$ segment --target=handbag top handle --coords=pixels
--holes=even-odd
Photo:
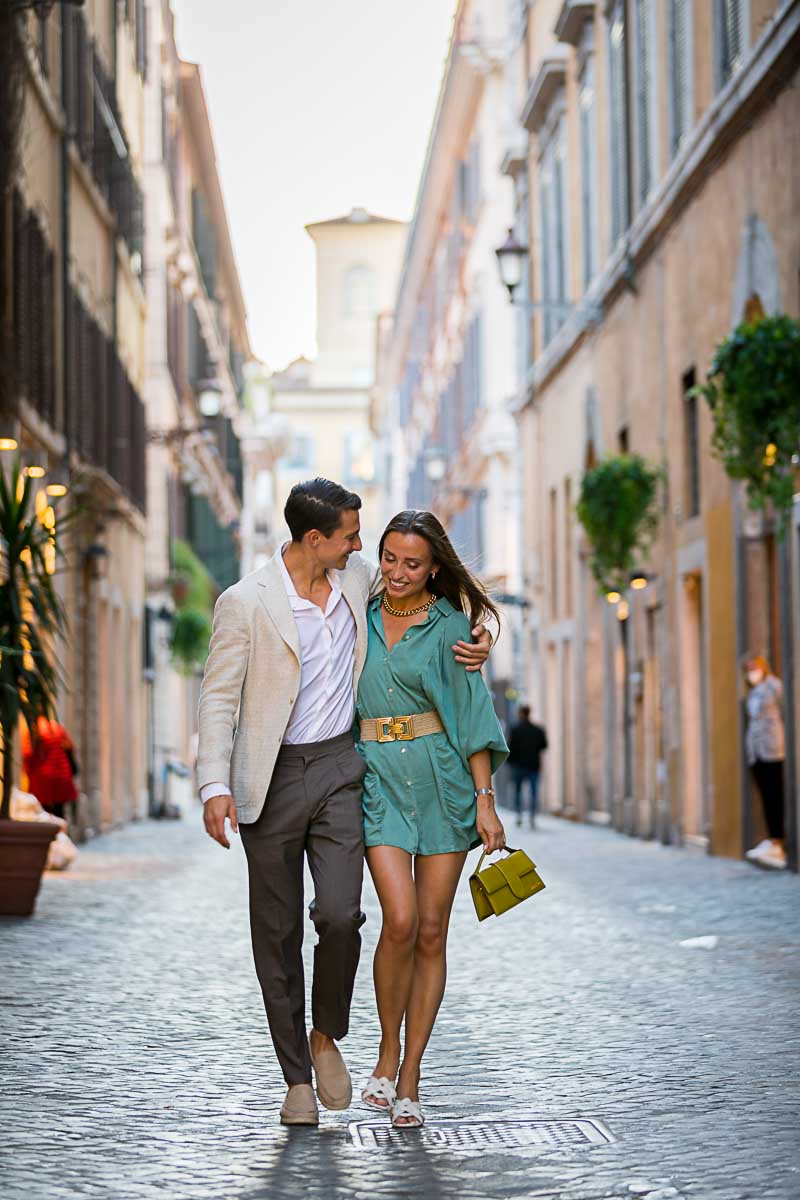
[[[474,873],[478,874],[488,853],[494,853],[492,852],[488,852],[484,850],[479,861]],[[509,854],[518,853],[517,849],[509,846],[501,848]]]

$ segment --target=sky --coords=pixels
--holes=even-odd
[[[180,57],[200,64],[216,143],[219,170],[247,309],[253,352],[275,370],[302,354],[311,357],[315,351],[314,247],[303,226],[311,222],[347,214],[356,205],[385,216],[407,220],[411,217],[447,48],[455,0],[290,0],[173,0]]]

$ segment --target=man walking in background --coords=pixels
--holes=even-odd
[[[534,829],[538,800],[538,793],[542,752],[547,749],[548,743],[545,728],[530,721],[530,706],[525,705],[519,707],[517,723],[510,730],[508,762],[511,768],[515,792],[515,806],[518,826],[522,826],[522,791],[524,783],[528,782],[530,790],[530,827]]]

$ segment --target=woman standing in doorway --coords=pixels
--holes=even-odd
[[[492,774],[508,755],[505,740],[482,675],[455,667],[451,647],[488,614],[498,615],[484,590],[459,559],[438,519],[429,512],[405,511],[392,519],[380,542],[380,567],[384,591],[370,602],[368,654],[358,691],[359,750],[368,764],[363,796],[366,858],[382,907],[383,923],[374,961],[374,981],[382,1034],[377,1065],[361,1096],[370,1107],[389,1112],[394,1126],[411,1129],[424,1123],[418,1092],[422,1060],[445,989],[447,932],[454,895],[469,850],[481,844],[491,851],[505,846],[504,829],[495,811]],[[401,1061],[401,1027],[405,1021],[405,1042]]]
[[[784,842],[784,768],[785,742],[782,710],[783,688],[781,681],[772,672],[766,659],[757,655],[744,664],[748,693],[746,701],[747,717],[746,748],[748,762],[761,796],[768,837],[745,853],[748,860],[769,868],[783,869],[787,866]]]

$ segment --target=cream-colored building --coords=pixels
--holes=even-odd
[[[506,143],[507,95],[503,51],[506,23],[506,0],[463,0],[457,6],[449,50],[392,314],[383,317],[379,326],[379,373],[373,397],[373,422],[381,437],[385,516],[405,507],[432,509],[447,528],[456,547],[495,594],[509,601],[501,604],[503,633],[492,655],[489,668],[500,713],[521,686],[520,488],[517,437],[508,404],[516,389],[514,317],[496,270],[495,249],[504,239],[513,214],[512,186],[499,169]]]
[[[376,318],[392,307],[407,227],[404,223],[371,214],[362,208],[355,208],[346,216],[315,223],[306,227],[316,249],[317,357],[312,361],[301,358],[271,377],[271,412],[287,421],[289,444],[273,475],[276,500],[275,528],[283,528],[278,515],[293,484],[320,475],[334,480],[362,496],[362,537],[367,552],[375,552],[383,520],[382,487],[370,417],[370,396],[375,377]]]
[[[146,304],[143,286],[143,218],[142,191],[146,54],[141,6],[90,5],[83,9],[57,4],[44,19],[30,14],[17,18],[21,44],[16,63],[24,73],[19,166],[2,220],[4,319],[11,334],[15,360],[14,387],[4,395],[1,436],[16,439],[25,465],[45,468],[41,487],[67,486],[61,508],[78,505],[82,514],[69,536],[67,569],[58,577],[70,624],[70,636],[58,650],[65,682],[57,712],[75,741],[81,792],[75,823],[78,831],[97,831],[146,813],[146,688],[143,670],[145,507],[145,414],[142,400],[146,371]]]
[[[176,45],[173,14],[168,0],[160,0],[149,7],[145,156],[147,339],[146,373],[148,504],[146,556],[147,627],[146,642],[149,696],[148,761],[152,809],[157,812],[170,797],[171,764],[191,764],[199,677],[175,662],[171,649],[173,627],[176,542],[188,544],[207,572],[213,593],[233,583],[240,573],[239,527],[243,488],[239,436],[245,363],[251,358],[246,312],[225,210],[208,108],[199,65],[180,60]]]
[[[709,412],[690,389],[705,376],[716,345],[747,314],[800,311],[800,100],[800,5],[788,0],[612,0],[607,3],[542,0],[515,4],[508,75],[517,122],[509,140],[528,149],[507,159],[517,190],[518,231],[530,244],[531,358],[515,404],[525,463],[528,687],[548,725],[547,799],[551,808],[612,823],[628,832],[696,845],[736,857],[762,835],[744,756],[740,656],[765,652],[782,671],[781,648],[798,635],[798,506],[788,547],[791,629],[782,632],[776,566],[780,553],[772,527],[753,517],[711,453]],[[658,536],[645,568],[651,584],[627,597],[629,616],[597,595],[574,511],[583,472],[606,454],[635,452],[664,469],[666,480]]]

